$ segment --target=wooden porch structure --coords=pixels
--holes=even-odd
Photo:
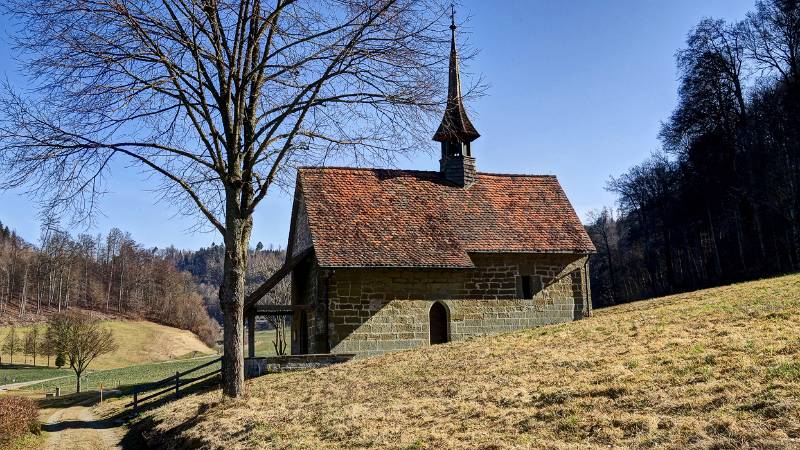
[[[291,316],[297,311],[309,311],[312,309],[311,305],[258,305],[257,302],[273,289],[284,277],[291,273],[295,267],[313,254],[313,246],[288,259],[282,267],[275,272],[269,279],[252,293],[245,298],[244,312],[248,336],[248,358],[255,358],[255,325],[257,316]]]

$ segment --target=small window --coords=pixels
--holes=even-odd
[[[541,281],[538,276],[524,275],[522,278],[522,299],[532,299],[535,294],[541,290]]]

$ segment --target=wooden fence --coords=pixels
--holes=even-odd
[[[186,376],[205,368],[218,363],[222,366],[222,359],[221,357],[185,371],[155,382],[143,385],[135,386],[133,390],[133,401],[124,406],[128,407],[132,407],[135,413],[145,403],[151,402],[165,394],[172,392],[175,399],[180,398],[181,388],[185,389],[195,383],[206,380],[218,375],[222,375],[222,368],[193,377],[187,378]],[[149,393],[151,391],[159,389],[157,392]]]

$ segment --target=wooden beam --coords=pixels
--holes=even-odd
[[[313,309],[312,305],[256,305],[249,311],[255,315],[272,315],[291,314],[297,311],[310,311]]]
[[[309,248],[292,257],[279,269],[271,275],[269,279],[252,293],[246,297],[244,307],[245,312],[246,312],[255,306],[257,302],[271,290],[287,275],[300,263],[307,257],[313,253],[313,247],[309,247]]]

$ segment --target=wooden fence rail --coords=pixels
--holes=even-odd
[[[218,363],[222,364],[222,359],[221,357],[208,362],[183,372],[178,372],[174,375],[161,380],[146,384],[133,387],[133,401],[125,405],[127,407],[132,407],[134,412],[146,402],[173,391],[176,399],[180,397],[180,391],[181,387],[185,388],[194,383],[212,378],[214,376],[222,374],[222,368],[197,376],[188,378],[186,376],[205,368]],[[161,389],[156,392],[148,393],[156,389]],[[146,393],[148,394],[142,397],[139,396]]]

